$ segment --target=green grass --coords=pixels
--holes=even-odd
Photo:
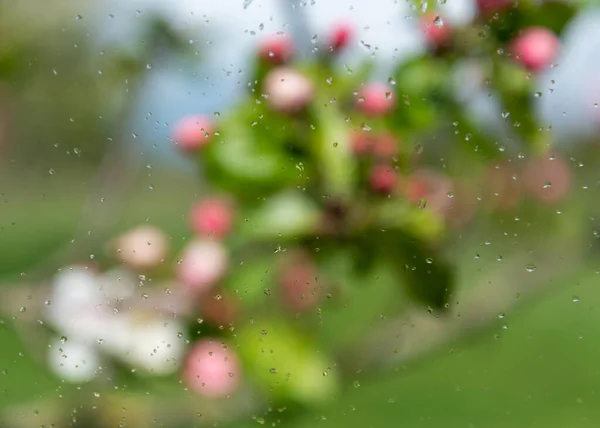
[[[600,299],[599,276],[593,273],[578,285],[574,283],[565,284],[540,299],[534,298],[505,317],[493,326],[470,338],[441,348],[434,355],[416,363],[398,366],[394,374],[364,380],[357,374],[360,388],[349,387],[341,398],[323,412],[298,419],[288,426],[355,427],[386,427],[390,426],[425,427],[600,427],[600,367],[597,360],[600,355],[600,309],[597,304]],[[573,303],[574,294],[581,300]]]

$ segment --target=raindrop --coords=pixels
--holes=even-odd
[[[529,264],[525,266],[527,267],[526,268],[527,272],[531,272],[530,273],[535,271],[537,267],[533,264]]]

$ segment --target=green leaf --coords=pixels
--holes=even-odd
[[[205,174],[211,183],[234,193],[240,198],[252,199],[274,190],[291,184],[299,179],[299,171],[283,150],[281,145],[274,144],[266,138],[254,138],[253,134],[248,130],[249,125],[233,114],[228,121],[221,123],[222,134],[199,154],[199,159],[203,164]]]
[[[307,405],[320,405],[328,401],[335,396],[338,388],[338,375],[336,371],[334,362],[327,357],[308,340],[278,318],[271,320],[256,320],[251,324],[247,324],[237,329],[237,349],[248,374],[265,392],[271,394],[277,399],[292,400]]]
[[[287,190],[270,197],[257,208],[248,214],[248,220],[240,226],[240,233],[248,238],[257,239],[263,239],[298,236],[311,234],[315,232],[321,216],[320,210],[317,204],[305,194],[299,191]]]
[[[439,309],[443,307],[454,288],[455,281],[453,268],[446,262],[440,253],[430,248],[425,244],[402,233],[389,231],[379,233],[375,231],[369,234],[369,238],[391,262],[395,266],[401,282],[406,287],[408,294],[418,301],[433,308]]]
[[[351,151],[347,126],[342,115],[336,107],[327,100],[319,99],[313,105],[313,114],[317,124],[317,134],[314,141],[314,149],[319,165],[319,173],[322,178],[325,194],[337,197],[343,200],[348,200],[351,196],[356,184],[357,166],[356,161]]]
[[[273,263],[273,253],[267,253],[259,256],[244,260],[243,264],[239,264],[232,267],[224,283],[224,288],[234,293],[241,303],[245,306],[257,306],[263,304],[265,297],[264,290],[272,287],[274,279]]]
[[[425,241],[430,242],[440,238],[445,231],[445,225],[443,219],[438,215],[427,208],[423,209],[409,205],[405,201],[399,200],[387,200],[378,206],[378,215],[377,224],[385,229],[394,229],[399,230],[421,241]]]

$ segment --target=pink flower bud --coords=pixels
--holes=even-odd
[[[217,239],[225,237],[231,230],[233,220],[231,204],[227,200],[218,198],[211,198],[200,201],[194,204],[191,209],[190,218],[191,227],[194,232],[204,237],[209,235]]]
[[[559,40],[553,32],[543,27],[531,27],[526,30],[512,42],[510,49],[514,58],[522,63],[528,71],[537,72],[549,66],[555,57],[560,46]]]
[[[135,269],[142,269],[151,268],[161,263],[167,251],[167,239],[163,233],[157,228],[147,225],[142,225],[128,232],[119,238],[117,242],[117,256],[122,262]]]
[[[355,155],[360,157],[365,156],[371,152],[372,147],[373,143],[372,138],[367,132],[363,131],[354,131],[350,136],[350,145],[352,150]]]
[[[259,48],[259,54],[262,59],[267,62],[274,65],[280,65],[288,62],[291,58],[293,54],[293,44],[291,39],[284,34],[275,34],[262,41]]]
[[[314,307],[322,295],[322,286],[319,282],[317,269],[310,257],[307,254],[301,253],[293,256],[289,262],[283,269],[280,275],[279,282],[284,303],[290,309],[296,311],[304,311]]]
[[[239,377],[241,373],[241,369],[239,361],[235,353],[217,339],[203,339],[194,345],[189,354],[186,361],[183,373],[183,377],[190,389],[201,395],[212,398],[219,398],[224,397],[234,392],[238,387],[240,382]]]
[[[330,34],[329,42],[329,46],[332,51],[338,51],[346,47],[352,39],[354,35],[354,27],[351,23],[347,22],[338,22],[333,25],[332,30]]]
[[[187,116],[176,123],[173,134],[174,142],[182,149],[189,152],[197,151],[202,148],[212,140],[214,131],[214,125],[212,120],[205,116]]]
[[[228,254],[222,244],[216,241],[203,241],[199,240],[191,243],[186,247],[177,267],[177,275],[180,281],[192,291],[197,292],[205,292],[211,289],[215,284],[224,274],[228,265]]]
[[[499,12],[505,10],[516,2],[513,0],[477,0],[477,6],[481,15],[488,15],[494,12]]]
[[[422,29],[424,32],[427,42],[434,47],[440,47],[447,44],[453,34],[450,28],[439,15],[433,14],[427,14],[422,18],[421,25]]]
[[[573,175],[568,163],[564,159],[557,156],[551,156],[543,158],[530,160],[526,165],[524,173],[524,183],[531,194],[541,202],[551,204],[558,203],[567,196],[571,188]]]
[[[391,111],[395,104],[395,100],[394,95],[390,87],[380,83],[372,83],[367,85],[359,92],[359,96],[356,104],[358,109],[364,114],[370,116],[381,116]]]
[[[393,167],[386,164],[379,164],[374,167],[371,172],[370,179],[370,185],[372,190],[378,193],[385,194],[390,194],[395,188],[398,182],[398,177]]]
[[[291,68],[287,67],[281,67],[270,71],[265,80],[264,87],[265,92],[268,97],[268,101],[272,108],[283,113],[295,113],[303,109],[312,101],[314,93],[314,87],[311,81],[307,77]]]
[[[382,159],[389,160],[398,155],[397,141],[393,134],[387,132],[377,136],[373,148],[373,152],[376,157]]]

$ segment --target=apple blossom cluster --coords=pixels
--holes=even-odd
[[[352,23],[338,22],[323,41],[317,62],[304,66],[297,58],[293,37],[280,32],[264,39],[258,47],[256,79],[250,80],[247,102],[228,123],[203,114],[189,114],[172,126],[171,142],[189,159],[202,164],[208,190],[185,213],[190,236],[179,243],[148,223],[128,231],[111,242],[107,251],[117,266],[103,270],[91,265],[64,266],[53,280],[45,313],[56,334],[49,351],[49,363],[62,378],[76,382],[88,381],[110,370],[113,359],[141,374],[179,376],[187,389],[207,398],[227,398],[246,384],[261,383],[269,395],[276,392],[301,401],[319,392],[333,390],[334,375],[328,376],[331,364],[319,346],[296,345],[295,330],[279,320],[254,333],[262,318],[301,319],[303,314],[321,314],[321,306],[336,293],[337,278],[323,267],[322,257],[326,244],[331,254],[343,244],[370,245],[361,256],[370,264],[383,243],[363,240],[366,235],[392,230],[388,235],[410,246],[404,253],[392,253],[394,268],[401,268],[400,277],[418,271],[411,292],[430,307],[443,308],[452,292],[450,275],[442,267],[431,283],[442,284],[433,296],[419,289],[437,267],[428,256],[417,261],[413,251],[432,250],[447,226],[462,227],[474,218],[481,201],[493,210],[515,210],[526,194],[547,205],[565,201],[573,181],[569,163],[558,155],[537,154],[520,163],[493,160],[479,182],[458,179],[444,170],[427,165],[415,150],[415,136],[398,124],[411,101],[393,79],[383,81],[336,72],[335,59],[355,38]],[[540,73],[551,66],[560,48],[559,38],[549,29],[531,26],[518,32],[507,45],[506,55],[511,64],[529,73]],[[420,29],[432,56],[441,55],[456,45],[455,30],[438,14],[426,14],[419,18]],[[232,277],[246,262],[245,258],[266,251],[274,260],[251,279],[243,277],[232,287]],[[479,20],[509,10],[513,2],[500,0],[478,0]],[[254,301],[245,281],[253,281],[261,289]],[[289,374],[271,362],[297,369],[303,375]],[[266,341],[274,345],[265,352]]]

